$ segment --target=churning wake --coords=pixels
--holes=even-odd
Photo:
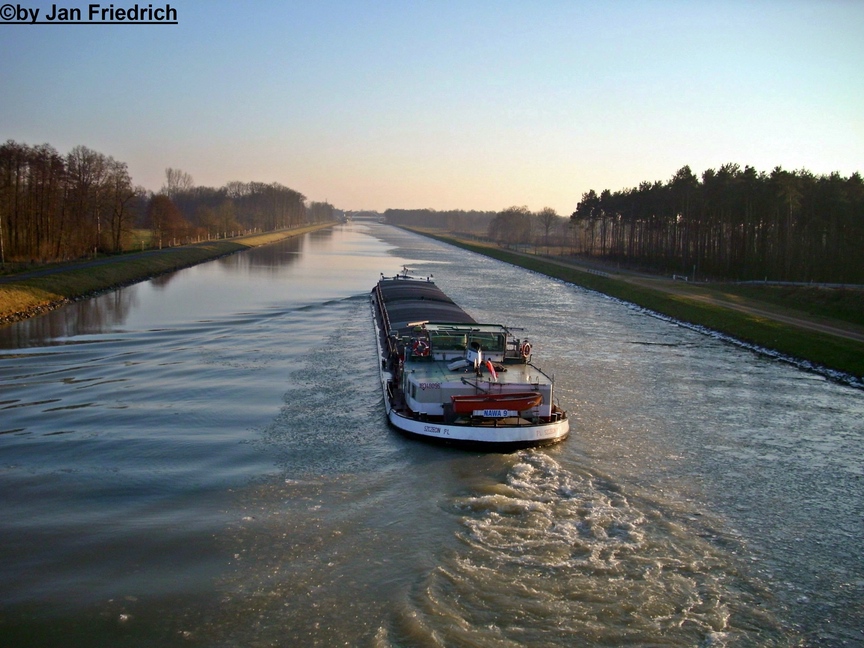
[[[570,473],[542,450],[519,453],[502,482],[451,502],[451,511],[461,519],[461,550],[443,560],[417,589],[414,600],[391,628],[378,634],[381,645],[559,646],[564,645],[786,645],[782,632],[765,632],[777,625],[753,606],[753,584],[736,567],[736,558],[706,533],[696,534],[647,501],[634,501],[613,484],[597,475]]]

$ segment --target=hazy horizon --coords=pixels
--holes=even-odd
[[[165,167],[179,168],[192,176],[196,185],[221,186],[233,180],[276,182],[346,210],[407,208],[499,210],[510,205],[549,206],[568,216],[586,190],[619,189],[669,177],[686,164],[696,173],[731,162],[769,172],[774,167],[849,175],[864,168],[864,80],[858,67],[864,58],[864,4],[851,1],[734,1],[723,3],[636,0],[600,5],[584,2],[363,3],[359,2],[172,2],[178,25],[2,24],[0,50],[8,63],[0,74],[4,91],[0,106],[0,138],[34,145],[48,143],[64,154],[80,144],[127,163],[134,182],[155,191],[163,184]],[[50,12],[53,3],[31,2],[18,5]]]

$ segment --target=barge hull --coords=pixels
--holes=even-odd
[[[371,305],[376,334],[382,392],[388,422],[406,436],[446,444],[503,451],[553,444],[563,440],[569,433],[568,415],[554,403],[552,379],[530,362],[530,343],[515,338],[506,327],[478,323],[430,281],[409,277],[406,273],[389,278],[382,277],[372,292]],[[521,412],[499,409],[454,412],[454,404],[468,399],[492,402],[517,402],[530,408]],[[535,398],[511,398],[525,395],[529,390],[536,394]]]

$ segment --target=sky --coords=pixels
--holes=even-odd
[[[550,206],[563,216],[573,213],[584,191],[634,187],[644,181],[667,181],[686,164],[697,174],[730,162],[768,172],[778,166],[821,174],[864,172],[864,6],[861,0],[395,0],[169,0],[145,0],[138,5],[175,8],[178,25],[0,24],[0,139],[35,145],[47,143],[63,154],[80,144],[126,163],[135,184],[158,192],[168,167],[186,171],[199,186],[219,187],[231,181],[276,182],[347,211],[411,208],[498,210],[522,204],[535,211]],[[10,6],[28,9],[86,8],[94,0],[19,0]],[[111,0],[115,8],[133,7],[135,1]]]

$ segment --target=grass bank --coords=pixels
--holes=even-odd
[[[43,313],[71,301],[138,282],[224,256],[306,233],[313,230],[331,226],[333,223],[245,236],[232,239],[203,242],[189,245],[127,254],[30,271],[22,274],[3,277],[0,287],[0,323],[9,323]]]
[[[852,375],[860,381],[864,380],[864,343],[824,333],[806,330],[777,320],[767,315],[746,314],[685,293],[669,293],[619,278],[587,272],[582,268],[559,263],[544,258],[521,254],[493,246],[474,243],[433,232],[416,230],[420,233],[468,250],[588,288],[631,303],[680,321],[714,330],[746,343],[774,351],[785,356],[806,361],[820,367]]]

